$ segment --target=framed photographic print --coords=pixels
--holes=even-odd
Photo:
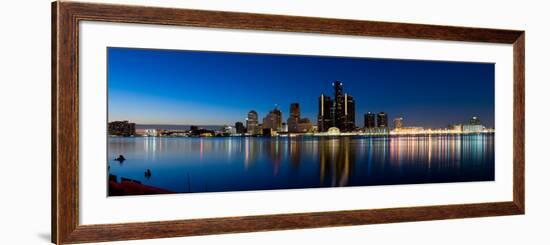
[[[57,1],[52,7],[52,242],[61,244],[274,230],[523,214],[525,210],[524,191],[524,57],[525,35],[523,31],[240,13]]]

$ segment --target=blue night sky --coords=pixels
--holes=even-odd
[[[444,127],[450,124],[465,123],[472,116],[480,116],[483,125],[494,127],[494,64],[478,63],[335,57],[236,53],[118,48],[108,48],[108,99],[109,121],[128,120],[139,124],[232,125],[238,120],[244,123],[248,111],[253,110],[258,112],[260,120],[278,103],[283,113],[283,122],[288,118],[290,103],[296,102],[300,104],[302,116],[316,123],[318,98],[321,93],[333,97],[332,81],[338,80],[343,82],[345,92],[353,96],[356,102],[356,125],[363,127],[363,113],[385,111],[391,119],[403,116],[405,126]]]

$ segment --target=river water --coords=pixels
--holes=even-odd
[[[196,138],[173,137],[108,137],[108,170],[110,174],[139,181],[143,184],[179,193],[258,190],[329,187],[431,183],[475,181],[494,181],[494,134],[489,134],[476,135],[442,136],[358,137],[224,137]],[[122,154],[126,159],[123,163],[113,159]],[[148,168],[151,172],[151,177],[144,174]]]

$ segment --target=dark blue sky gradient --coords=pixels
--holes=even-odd
[[[405,126],[444,127],[450,124],[465,123],[473,115],[480,116],[483,125],[494,127],[494,64],[478,63],[363,58],[211,52],[118,48],[108,48],[108,98],[109,120],[129,120],[139,124],[232,125],[237,121],[244,121],[248,111],[256,109],[261,119],[277,104],[281,107],[285,122],[289,114],[290,103],[299,102],[304,117],[316,122],[318,97],[322,92],[333,97],[332,82],[337,79],[343,82],[345,91],[356,99],[356,125],[363,127],[363,113],[385,111],[391,118],[404,117]]]

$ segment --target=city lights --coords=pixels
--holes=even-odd
[[[494,129],[483,126],[478,116],[471,117],[466,124],[454,124],[446,128],[426,128],[419,126],[406,126],[406,121],[404,117],[397,117],[393,119],[393,129],[388,125],[388,114],[381,112],[376,113],[368,112],[364,114],[364,127],[356,127],[355,116],[355,102],[352,96],[344,92],[343,83],[336,81],[332,83],[334,90],[334,99],[322,93],[318,99],[318,110],[317,125],[313,125],[309,118],[301,118],[300,104],[296,102],[290,104],[290,115],[284,124],[283,119],[283,114],[276,103],[275,108],[268,112],[260,124],[258,113],[254,110],[249,111],[246,118],[246,125],[241,122],[234,122],[233,126],[225,125],[216,130],[209,130],[192,126],[187,130],[151,129],[135,129],[136,125],[127,121],[115,121],[109,123],[109,135],[116,136],[152,136],[191,137],[195,136],[202,137],[225,136],[239,137],[246,136],[270,136],[274,137],[317,136],[404,136],[429,135],[494,134]]]

